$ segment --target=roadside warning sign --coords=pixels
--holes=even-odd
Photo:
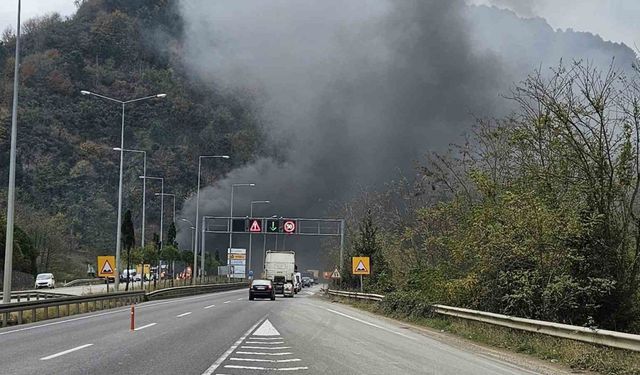
[[[353,257],[352,260],[352,274],[355,275],[369,275],[370,273],[370,258],[368,257]]]
[[[261,232],[262,230],[260,223],[260,220],[254,219],[252,219],[251,222],[250,229],[249,227],[250,232]]]
[[[115,267],[115,256],[97,256],[98,272],[98,277],[114,277],[116,272]]]
[[[335,268],[335,269],[331,275],[332,280],[333,279],[337,279],[341,278],[341,276],[337,268]]]

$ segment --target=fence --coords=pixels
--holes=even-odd
[[[434,313],[445,315],[467,320],[471,320],[514,329],[574,340],[621,349],[640,351],[640,335],[637,335],[614,331],[590,328],[537,320],[514,317],[505,315],[442,305],[432,305]],[[384,299],[384,295],[351,292],[332,290],[328,290],[327,294],[341,297],[380,301]]]

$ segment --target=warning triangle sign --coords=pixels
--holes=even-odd
[[[101,268],[101,273],[106,274],[112,274],[113,272],[113,270],[108,260],[106,260],[103,265],[102,270]]]
[[[333,272],[331,276],[332,279],[336,279],[341,278],[341,276],[337,268],[333,271]]]
[[[363,262],[364,261],[359,261],[358,265],[356,266],[355,270],[359,272],[367,272],[367,269]]]
[[[258,220],[252,220],[250,228],[250,232],[262,232],[260,224]]]

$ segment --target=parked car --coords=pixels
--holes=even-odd
[[[120,282],[126,282],[128,277],[130,282],[133,281],[140,281],[140,277],[135,269],[125,269],[120,275]]]
[[[302,277],[302,287],[311,287],[312,285],[312,279],[308,277]]]
[[[51,288],[51,289],[55,287],[55,279],[53,274],[51,273],[41,273],[36,276],[35,285],[35,289],[37,289],[45,287]]]
[[[253,300],[256,298],[269,298],[272,300],[276,299],[275,293],[275,289],[271,281],[266,279],[254,279],[251,283],[249,291],[249,300]]]

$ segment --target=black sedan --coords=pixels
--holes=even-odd
[[[272,284],[271,280],[260,279],[252,280],[249,292],[249,300],[254,300],[254,298],[269,298],[272,300],[276,300],[275,293],[275,289]]]

